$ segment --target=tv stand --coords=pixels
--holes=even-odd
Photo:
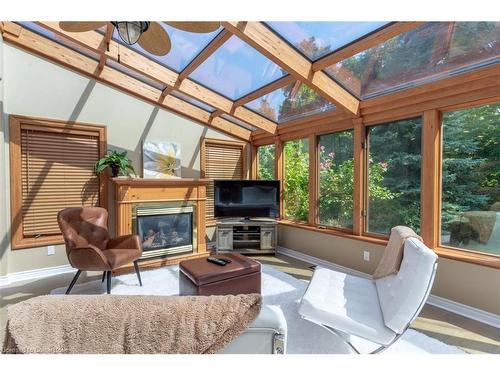
[[[235,252],[246,254],[275,254],[277,243],[277,223],[275,220],[262,218],[263,219],[234,218],[236,219],[225,219],[217,222],[216,231],[216,253]]]

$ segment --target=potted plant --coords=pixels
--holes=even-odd
[[[136,173],[131,163],[131,160],[127,156],[127,151],[120,152],[112,150],[113,151],[108,151],[108,154],[95,163],[94,170],[97,175],[101,174],[107,167],[111,168],[112,177],[118,177],[119,175],[128,176],[130,172]]]

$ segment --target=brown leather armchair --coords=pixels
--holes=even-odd
[[[68,295],[82,272],[83,271],[103,271],[102,282],[107,277],[107,293],[110,294],[112,272],[118,268],[133,262],[140,286],[142,283],[138,262],[142,254],[142,248],[138,235],[126,235],[111,239],[107,228],[108,214],[106,209],[98,207],[76,207],[65,209],[59,212],[57,219],[65,242],[67,255],[71,266],[78,269],[66,292]]]

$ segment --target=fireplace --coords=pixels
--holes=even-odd
[[[135,233],[139,235],[143,250],[142,259],[156,257],[167,257],[176,255],[193,253],[196,249],[196,236],[195,205],[187,205],[180,202],[165,202],[161,203],[143,203],[134,205],[132,215],[132,227]]]

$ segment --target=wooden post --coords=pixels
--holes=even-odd
[[[280,180],[280,219],[284,218],[284,198],[283,200],[284,192],[284,169],[283,142],[277,136],[275,139],[275,178]]]
[[[258,173],[258,147],[256,146],[252,146],[251,149],[251,167],[250,171],[251,171],[250,175],[250,179],[251,179],[255,180],[259,178]]]
[[[441,208],[440,192],[441,176],[441,113],[437,110],[424,111],[423,120],[422,141],[421,196],[421,235],[426,245],[431,248],[439,247]]]
[[[364,213],[366,209],[364,204],[365,190],[365,156],[366,134],[365,127],[361,118],[353,119],[354,131],[354,165],[353,188],[353,234],[360,235],[364,232],[365,224],[365,220]]]
[[[316,225],[318,217],[318,152],[318,147],[317,136],[314,134],[310,134],[308,140],[309,138],[309,207],[308,224],[312,226]]]

